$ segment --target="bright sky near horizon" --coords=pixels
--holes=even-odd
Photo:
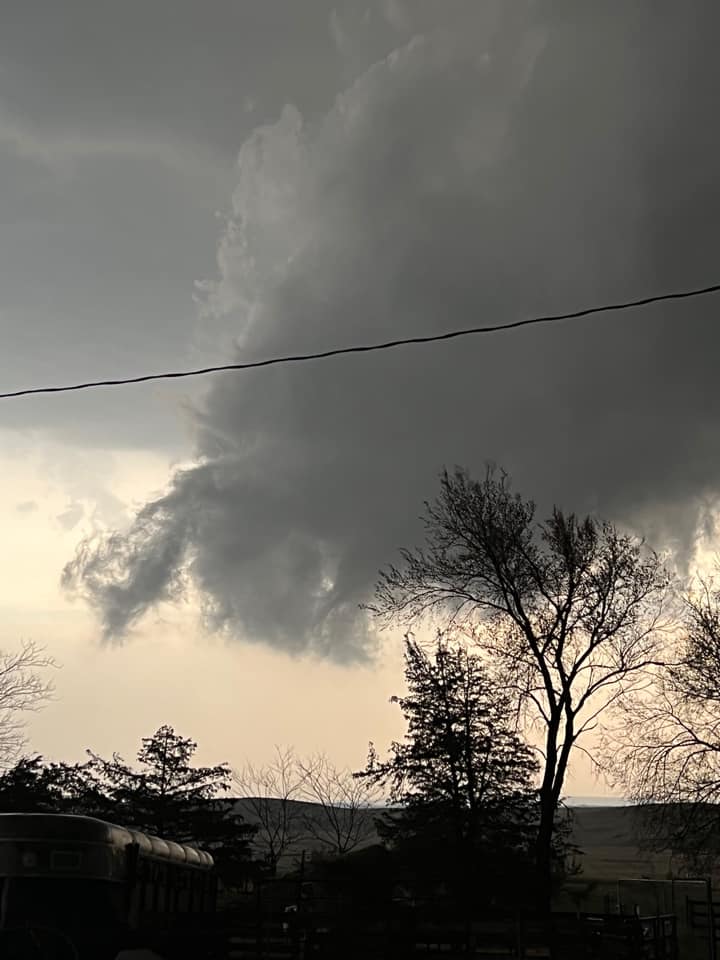
[[[713,122],[720,67],[713,50],[720,10],[713,0],[684,5],[646,0],[630,5],[573,4],[563,0],[244,0],[6,1],[0,43],[0,383],[4,390],[262,357],[503,321],[716,282],[719,135]],[[682,564],[714,548],[720,453],[717,300],[703,299],[567,326],[219,377],[6,401],[0,404],[0,646],[6,650],[31,637],[59,661],[56,701],[29,719],[30,747],[54,759],[81,759],[85,748],[132,757],[141,739],[165,722],[198,741],[200,762],[263,763],[277,743],[326,752],[340,764],[361,765],[370,739],[380,747],[403,732],[398,709],[387,700],[402,687],[400,632],[378,638],[360,609],[380,569],[423,535],[418,516],[444,465],[480,470],[488,459],[508,468],[521,492],[541,505],[596,511],[672,550]],[[585,796],[609,793],[580,757],[566,792]],[[87,537],[118,531],[98,552]],[[76,598],[60,585],[65,568]]]

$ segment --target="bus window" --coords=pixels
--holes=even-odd
[[[196,871],[192,871],[189,875],[188,880],[188,910],[191,914],[197,912],[198,898],[198,874]]]
[[[135,880],[132,886],[129,898],[126,899],[126,906],[127,914],[132,924],[137,923],[144,909],[144,893],[145,881],[137,874]]]
[[[174,864],[168,864],[166,868],[166,912],[173,915],[176,911],[176,899],[177,895],[176,884],[177,879],[176,874],[176,868]]]
[[[186,871],[180,871],[178,876],[177,893],[177,911],[181,913],[189,912],[189,877]]]
[[[166,912],[167,906],[167,871],[165,865],[158,864],[156,876],[156,889],[157,893],[156,904],[156,911],[161,914]]]
[[[82,857],[81,853],[77,851],[57,850],[52,850],[50,856],[50,866],[52,870],[68,871],[73,870],[79,870],[82,864]]]
[[[177,914],[184,911],[183,902],[183,894],[185,887],[185,870],[181,867],[175,867],[173,870],[173,887],[174,891],[173,898],[173,912]]]
[[[156,889],[151,870],[148,870],[143,881],[143,891],[144,895],[143,908],[143,913],[150,913],[154,912],[155,906],[155,893]]]
[[[122,911],[122,890],[120,886],[104,881],[83,880],[77,879],[60,880],[47,878],[12,878],[6,882],[7,892],[5,899],[5,920],[8,925],[21,925],[32,920],[51,926],[80,923],[94,927],[112,924]]]

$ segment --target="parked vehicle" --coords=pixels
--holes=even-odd
[[[71,815],[0,813],[0,954],[4,956],[41,957],[96,958],[112,957],[125,946],[151,946],[167,940],[180,928],[192,929],[193,922],[215,912],[216,882],[211,855],[203,851],[89,817]]]

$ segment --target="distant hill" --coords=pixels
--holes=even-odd
[[[665,876],[668,868],[668,857],[664,855],[649,856],[639,850],[634,807],[610,799],[610,805],[597,806],[595,798],[577,798],[567,800],[573,820],[572,838],[583,852],[582,859],[584,873],[595,878],[615,878],[620,875],[629,876]],[[290,870],[304,849],[307,859],[327,848],[316,838],[317,830],[305,829],[299,841],[283,860],[281,871]],[[321,806],[311,802],[290,801],[291,813],[301,821],[322,824],[325,814]],[[235,809],[249,824],[258,822],[251,798],[239,798],[234,801]],[[374,828],[361,846],[367,846],[377,842],[379,838]],[[385,812],[387,808],[378,807],[368,811],[368,819],[373,819]],[[279,816],[281,803],[277,801],[269,801],[271,815]],[[272,804],[277,805],[277,813],[273,814]]]
[[[319,853],[327,852],[329,847],[319,839],[327,822],[327,815],[321,804],[304,801],[288,801],[288,813],[293,822],[293,831],[299,835],[297,841],[282,859],[278,869],[282,873],[293,869],[304,850],[306,861]],[[258,824],[257,799],[249,798],[236,798],[233,802],[235,812],[240,813],[247,824]],[[364,839],[355,849],[369,846],[378,842],[379,838],[374,827],[374,819],[386,811],[386,808],[372,808],[365,812],[367,825]],[[282,801],[269,799],[261,801],[267,811],[266,815],[272,822],[279,823],[282,815]],[[263,852],[261,839],[257,845],[256,854],[261,855]]]
[[[565,804],[570,807],[625,807],[632,806],[631,802],[623,798],[609,797],[570,796],[565,798]]]
[[[569,811],[573,821],[572,832],[573,840],[582,851],[581,861],[584,876],[597,880],[615,880],[625,877],[667,878],[671,866],[669,853],[649,853],[639,848],[637,810],[631,805],[620,806],[572,806]]]
[[[637,844],[635,809],[629,806],[572,806],[571,811],[574,841],[582,847],[594,847],[608,845],[627,847],[633,847]]]

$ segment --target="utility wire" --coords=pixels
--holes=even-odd
[[[434,335],[405,338],[370,344],[337,348],[319,352],[283,356],[260,360],[225,364],[190,370],[158,373],[126,378],[91,381],[69,385],[34,387],[0,394],[0,400],[32,395],[79,391],[101,387],[126,385],[154,381],[195,377],[219,372],[257,368],[326,358],[341,355],[379,351],[412,344],[422,344],[453,339],[470,335],[487,334],[530,326],[580,318],[599,313],[631,309],[662,301],[686,299],[720,292],[720,282],[706,287],[655,295],[640,299],[591,307],[568,313],[542,316],[488,326],[465,328]]]

